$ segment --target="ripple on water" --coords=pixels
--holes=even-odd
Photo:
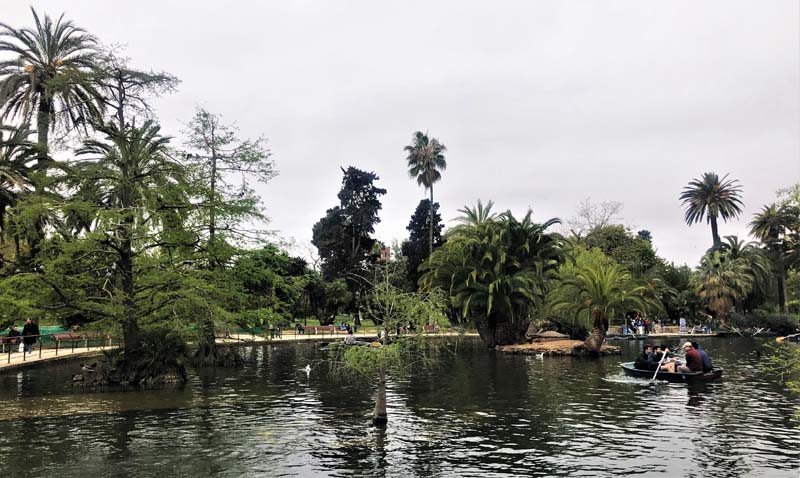
[[[300,369],[323,358],[313,345],[245,348],[248,363],[243,369],[201,374],[184,389],[140,392],[76,393],[65,385],[69,367],[33,370],[12,376],[0,376],[0,394],[6,419],[0,419],[0,456],[35,453],[36,460],[25,464],[33,474],[59,476],[117,476],[113,470],[125,469],[128,476],[170,475],[185,476],[562,476],[668,475],[797,477],[800,445],[794,414],[800,402],[756,367],[755,358],[744,352],[753,345],[743,340],[718,340],[704,344],[718,363],[726,368],[725,382],[701,387],[661,384],[625,377],[618,370],[619,357],[598,361],[551,357],[543,361],[491,353],[478,344],[461,346],[457,355],[444,354],[442,368],[390,383],[388,388],[389,426],[383,430],[369,426],[375,391],[373,386],[334,381],[315,367],[308,376]],[[23,474],[21,462],[6,463],[8,474]],[[634,356],[636,344],[622,344],[625,360]]]

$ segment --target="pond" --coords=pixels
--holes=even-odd
[[[627,379],[620,372],[619,361],[633,360],[642,342],[624,342],[622,356],[599,360],[505,355],[486,350],[477,340],[467,340],[443,352],[439,368],[388,383],[389,426],[378,430],[370,425],[375,387],[332,380],[317,367],[308,374],[302,369],[325,356],[314,343],[242,348],[248,364],[241,369],[194,374],[190,384],[180,389],[122,392],[78,393],[68,384],[75,362],[0,376],[0,399],[4,407],[0,423],[0,454],[6,476],[114,477],[151,476],[563,476],[667,475],[797,477],[800,471],[800,423],[794,418],[800,400],[756,367],[761,340],[739,339],[707,339],[703,344],[718,365],[726,368],[724,382],[704,385],[652,385],[643,380]]]

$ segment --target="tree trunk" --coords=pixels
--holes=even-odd
[[[373,425],[377,427],[387,426],[388,418],[386,403],[386,384],[385,371],[382,367],[379,374],[378,388],[377,391],[375,407],[373,417]]]
[[[134,295],[133,260],[132,244],[130,238],[132,223],[132,218],[126,218],[123,222],[123,226],[125,238],[121,240],[117,274],[117,294],[122,300],[122,318],[124,341],[124,349],[126,356],[134,355],[141,346],[141,337],[139,329],[137,313],[135,309]]]
[[[584,343],[585,349],[589,352],[599,355],[603,344],[604,344],[608,327],[608,320],[601,310],[592,310],[593,326],[591,333]]]
[[[49,135],[50,119],[49,114],[52,107],[51,101],[43,94],[40,97],[37,114],[37,173],[34,177],[34,188],[36,193],[43,193],[45,188],[46,181],[49,149]],[[29,244],[30,265],[32,268],[39,251],[39,245],[44,235],[44,222],[42,216],[34,217],[35,231],[32,237],[28,240]]]
[[[37,147],[38,151],[37,157],[38,167],[45,172],[49,149],[49,136],[50,118],[49,114],[52,107],[51,101],[42,94],[39,102],[37,114]],[[37,192],[41,192],[43,188],[40,180],[35,185]]]
[[[210,187],[211,203],[209,206],[209,253],[210,265],[213,270],[216,267],[218,262],[216,256],[217,252],[216,243],[216,205],[217,199],[216,195],[217,179],[217,164],[218,158],[217,156],[214,120],[212,120],[210,134],[210,146],[211,150],[210,165]]]
[[[525,334],[529,325],[529,321],[520,320],[512,321],[510,319],[494,315],[490,317],[486,317],[484,313],[475,317],[475,326],[481,338],[489,348],[493,348],[499,345],[510,345],[526,342]]]
[[[779,310],[781,314],[787,314],[786,304],[786,300],[785,277],[786,271],[783,258],[783,250],[777,250],[777,282],[778,292],[777,296],[778,300]]]
[[[715,250],[721,248],[721,241],[718,232],[717,217],[713,215],[708,215],[711,226],[713,242],[713,247]]]
[[[212,319],[205,319],[201,325],[202,333],[198,346],[193,358],[194,365],[200,367],[237,367],[242,365],[244,361],[242,357],[230,347],[224,346],[219,346],[216,344],[215,327]]]
[[[433,183],[430,186],[430,198],[429,221],[429,258],[433,251],[433,236],[434,224],[433,222],[434,218],[434,214]]]

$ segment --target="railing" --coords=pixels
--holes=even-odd
[[[95,349],[102,349],[122,346],[122,338],[114,338],[108,335],[90,335],[63,332],[59,333],[8,337],[10,336],[0,336],[0,353],[7,355],[7,363],[11,363],[12,354],[18,353],[21,344],[23,362],[38,352],[38,358],[41,358],[43,349],[54,350],[56,357],[62,351],[68,350],[72,353],[76,348]],[[31,337],[35,338],[35,342],[30,345],[31,351],[29,352],[24,340]],[[69,343],[67,347],[62,346],[62,342]]]
[[[107,348],[122,347],[123,341],[121,337],[113,337],[109,335],[101,335],[79,334],[71,332],[62,332],[58,333],[22,336],[0,336],[0,354],[6,354],[6,361],[9,365],[14,354],[21,353],[24,362],[36,354],[41,359],[43,350],[54,350],[56,357],[60,352],[67,351],[74,353],[76,349],[98,349],[103,350]],[[283,339],[283,332],[291,333],[290,337],[296,338],[302,335],[314,335],[322,338],[346,334],[346,330],[340,330],[338,326],[307,326],[300,329],[292,327],[286,329],[276,328],[264,329],[258,334],[254,331],[237,330],[235,333],[227,332],[219,339],[234,339],[234,334],[237,341],[248,340],[255,341],[257,335],[270,339]],[[420,332],[428,334],[432,333],[436,334],[457,331],[457,329],[443,329],[437,326],[431,326],[425,325]],[[368,327],[363,327],[360,333],[362,337],[378,336],[379,330],[372,330]],[[20,353],[19,346],[23,344],[26,337],[35,339],[30,352],[24,344]],[[412,332],[400,328],[400,334],[407,334]],[[353,327],[355,335],[359,335],[358,327]]]
[[[215,338],[223,340],[248,341],[256,341],[257,337],[268,340],[279,339],[294,339],[311,336],[323,339],[327,337],[343,336],[347,334],[346,330],[337,325],[315,326],[301,326],[292,326],[282,328],[276,327],[263,329],[259,328],[247,330],[241,329],[234,331],[226,331]],[[420,332],[427,335],[439,335],[450,332],[460,332],[458,328],[441,327],[437,325],[423,325],[414,330],[409,330],[405,328],[399,328],[399,335],[405,335]],[[382,329],[369,326],[351,326],[356,336],[377,338]],[[393,329],[390,334],[396,334]]]

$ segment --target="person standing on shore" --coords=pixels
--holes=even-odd
[[[29,354],[32,353],[34,344],[35,344],[40,334],[38,326],[31,318],[27,319],[22,331],[23,340],[25,352]]]

